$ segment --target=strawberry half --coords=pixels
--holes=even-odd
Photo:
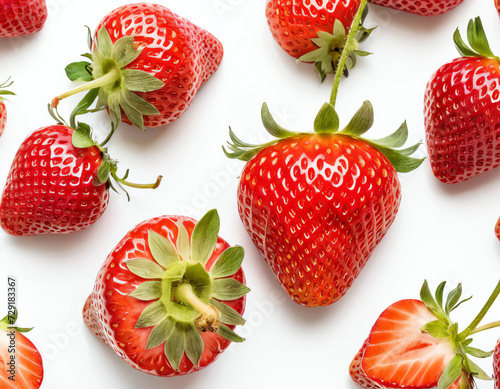
[[[266,18],[273,37],[283,50],[291,56],[303,62],[313,62],[323,82],[327,74],[335,73],[341,55],[346,42],[346,38],[360,5],[360,0],[328,0],[324,1],[316,0],[309,1],[302,0],[293,2],[281,0],[268,0],[266,6]],[[352,68],[356,61],[355,55],[367,55],[368,53],[357,49],[350,53],[348,68]],[[357,43],[365,40],[372,31],[361,27],[356,38]],[[366,13],[361,20],[362,25]]]
[[[30,331],[31,329],[16,327],[14,325],[17,319],[17,310],[12,315],[8,315],[0,321],[0,387],[3,389],[36,389],[40,387],[42,383],[44,374],[42,358],[36,347],[23,333]]]
[[[33,34],[41,30],[46,22],[48,14],[45,0],[0,0],[0,38],[4,37],[8,38],[13,37]]]
[[[10,78],[9,79],[0,85],[0,136],[2,135],[5,129],[7,118],[7,112],[6,107],[4,101],[6,100],[4,96],[9,95],[14,95],[14,93],[5,89],[11,86],[13,82],[9,82]]]
[[[187,110],[199,89],[217,69],[223,57],[223,46],[213,35],[174,13],[163,6],[156,4],[138,3],[119,7],[107,15],[97,27],[91,47],[92,54],[84,55],[93,62],[84,61],[71,64],[65,69],[70,80],[84,80],[88,83],[53,99],[52,106],[56,107],[61,99],[85,90],[97,89],[98,93],[97,109],[108,108],[116,125],[120,120],[141,128],[162,126],[175,120]]]
[[[490,170],[500,165],[500,112],[497,108],[500,98],[500,59],[491,52],[480,18],[469,21],[467,32],[470,48],[464,43],[457,28],[454,35],[455,44],[462,57],[455,59],[439,68],[430,79],[426,88],[424,102],[424,115],[426,131],[426,139],[431,167],[436,178],[445,183],[455,183],[463,181]]]
[[[116,175],[117,162],[110,159],[102,144],[98,145],[92,140],[90,127],[80,122],[76,130],[65,125],[54,125],[40,128],[27,137],[18,149],[8,175],[0,203],[0,225],[7,233],[18,236],[71,233],[87,228],[98,220],[106,210],[109,200],[110,179],[113,178],[120,185],[148,188],[155,188],[160,184],[161,176],[153,185],[138,185],[130,183]]]
[[[232,331],[235,325],[242,325],[246,321],[241,317],[245,306],[245,295],[249,290],[245,285],[245,279],[241,265],[245,253],[241,246],[230,247],[228,243],[218,236],[219,218],[216,210],[211,210],[198,223],[189,217],[163,216],[145,221],[134,228],[124,237],[109,256],[99,271],[93,291],[87,300],[83,311],[84,321],[91,331],[131,366],[146,373],[159,376],[186,375],[210,365],[232,343],[245,340]]]
[[[445,282],[441,283],[433,298],[426,281],[421,290],[421,300],[410,299],[398,301],[387,308],[379,317],[372,328],[368,337],[351,363],[349,370],[351,378],[362,387],[367,389],[406,388],[472,389],[474,378],[490,379],[475,363],[470,360],[469,355],[480,358],[489,357],[491,354],[469,346],[472,340],[469,336],[491,326],[480,329],[476,327],[482,319],[500,291],[500,282],[481,312],[464,331],[458,332],[458,324],[450,320],[450,312],[469,299],[460,301],[462,291],[460,285],[449,293],[443,305]]]
[[[315,120],[315,133],[295,133],[284,129],[275,122],[264,103],[262,111],[263,125],[277,139],[263,145],[251,145],[240,140],[230,131],[231,142],[226,153],[228,157],[248,161],[241,175],[238,190],[238,208],[241,219],[248,233],[280,283],[296,303],[309,307],[330,304],[341,298],[347,291],[394,220],[401,201],[401,188],[396,171],[407,172],[419,166],[422,160],[409,157],[418,149],[419,144],[403,150],[393,148],[403,146],[407,139],[408,131],[405,122],[393,135],[372,142],[361,137],[373,124],[373,106],[367,101],[342,131],[338,131],[339,120],[332,105],[325,103]]]
[[[425,16],[433,16],[442,14],[452,10],[463,2],[465,0],[370,0],[371,3],[414,14]]]

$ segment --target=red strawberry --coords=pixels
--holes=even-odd
[[[351,363],[349,371],[352,379],[361,386],[368,389],[399,388],[415,388],[470,389],[474,386],[472,378],[490,379],[477,365],[470,360],[467,354],[481,358],[492,355],[469,346],[472,340],[469,336],[481,330],[477,326],[497,296],[500,291],[500,282],[482,311],[464,331],[458,333],[458,325],[450,319],[450,312],[468,299],[460,301],[461,295],[461,284],[449,293],[446,301],[443,306],[444,282],[439,285],[434,299],[425,281],[421,291],[421,300],[401,300],[388,307],[378,318],[360,350]]]
[[[495,2],[495,6],[499,13],[500,13],[500,0],[494,0]]]
[[[42,29],[47,19],[47,9],[45,0],[0,0],[0,37],[13,37],[27,35],[35,33]]]
[[[13,81],[9,83],[10,77],[8,80],[1,84],[0,85],[0,136],[2,135],[5,129],[7,118],[7,112],[6,107],[4,103],[5,98],[2,96],[9,95],[14,95],[14,93],[5,89],[6,88],[12,85]]]
[[[0,387],[3,389],[36,389],[41,386],[43,378],[43,362],[40,354],[37,349],[33,344],[22,332],[27,332],[32,330],[13,326],[17,319],[17,310],[14,313],[3,318],[0,322]]]
[[[163,216],[145,221],[134,228],[124,237],[109,256],[99,271],[93,291],[87,300],[83,311],[84,321],[91,331],[131,366],[141,371],[158,376],[184,375],[201,369],[212,363],[232,342],[240,342],[244,340],[232,331],[235,325],[242,325],[245,321],[241,316],[245,306],[245,294],[250,290],[244,285],[245,279],[241,266],[244,254],[243,247],[230,247],[222,238],[218,237],[219,219],[217,212],[212,209],[198,223],[189,217]]]
[[[425,16],[433,16],[445,13],[453,9],[462,3],[465,0],[369,0],[371,3],[403,11],[414,14]]]
[[[493,358],[493,373],[494,385],[494,389],[500,389],[500,339],[499,339],[496,344],[494,351]]]
[[[300,0],[296,1],[276,0],[267,0],[266,15],[269,27],[274,38],[281,48],[293,57],[305,62],[314,62],[317,70],[323,80],[327,74],[334,73],[346,41],[346,36],[353,22],[361,0]],[[357,41],[365,40],[371,31],[361,28]],[[355,54],[364,55],[369,53],[356,50]],[[354,66],[355,58],[352,54],[350,67]]]
[[[72,64],[66,69],[71,80],[83,79],[89,83],[54,99],[52,105],[56,107],[60,99],[81,91],[99,87],[98,108],[107,107],[117,123],[120,119],[128,124],[132,123],[140,128],[161,126],[172,122],[187,110],[199,89],[217,69],[222,59],[223,49],[221,44],[213,35],[174,13],[163,6],[155,4],[139,3],[119,7],[106,16],[100,23],[96,31],[92,47],[92,63],[80,62]]]
[[[455,59],[439,68],[427,83],[424,102],[425,112],[426,139],[432,170],[437,179],[445,183],[457,183],[497,167],[500,163],[500,113],[497,108],[500,98],[500,59],[492,54],[487,41],[480,18],[469,21],[468,34],[471,49],[463,42],[457,29],[454,35],[455,44],[463,57]]]
[[[111,161],[105,151],[92,141],[89,126],[81,124],[77,131],[63,125],[54,125],[41,128],[27,137],[16,154],[5,185],[0,204],[0,222],[3,229],[10,234],[16,235],[58,234],[75,232],[86,228],[98,220],[107,208],[109,197],[108,191],[110,176],[122,184],[130,184],[116,176],[116,161]],[[156,188],[160,180],[156,184],[147,187]]]
[[[370,102],[366,102],[346,127],[338,133],[338,118],[330,104],[324,105],[315,121],[315,133],[293,133],[282,128],[273,120],[265,104],[262,111],[263,122],[268,132],[279,139],[260,146],[248,144],[240,140],[231,132],[228,157],[248,161],[241,175],[238,190],[238,206],[240,217],[248,233],[278,280],[296,303],[306,306],[330,305],[345,294],[394,220],[401,200],[401,189],[396,171],[407,172],[416,168],[423,161],[408,157],[418,148],[419,144],[404,150],[393,150],[405,144],[408,133],[405,123],[393,135],[376,141],[368,141],[360,137],[373,124],[373,110]]]

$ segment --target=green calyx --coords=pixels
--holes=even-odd
[[[16,322],[18,317],[18,313],[17,308],[14,308],[14,312],[10,313],[0,320],[0,330],[6,331],[9,330],[14,330],[16,331],[25,333],[30,331],[34,328],[33,327],[29,328],[25,328],[14,326]]]
[[[177,241],[173,242],[152,230],[148,234],[148,247],[155,261],[139,258],[128,260],[125,264],[132,273],[147,280],[138,286],[129,296],[144,301],[152,301],[141,314],[135,326],[137,328],[153,327],[150,333],[146,348],[150,349],[164,344],[164,352],[173,369],[178,370],[184,353],[196,367],[199,363],[204,347],[200,332],[215,332],[232,342],[240,342],[245,341],[228,327],[234,325],[242,325],[246,322],[239,313],[222,301],[233,301],[242,297],[250,291],[248,287],[231,277],[240,269],[244,254],[243,248],[239,246],[230,247],[221,254],[209,271],[205,271],[205,266],[212,255],[217,243],[220,222],[217,210],[211,210],[197,223],[190,238],[181,219],[176,223],[178,230]]]
[[[450,361],[439,379],[437,389],[446,389],[459,378],[463,371],[467,372],[468,377],[486,380],[492,379],[478,366],[468,357],[485,358],[492,356],[493,351],[484,351],[470,346],[473,339],[469,336],[487,329],[500,326],[500,322],[495,322],[479,327],[478,326],[493,303],[500,293],[500,281],[497,285],[494,291],[480,312],[467,328],[460,332],[457,323],[452,321],[449,314],[463,303],[471,299],[471,297],[461,300],[462,290],[461,284],[449,292],[445,302],[444,297],[445,281],[438,286],[434,295],[430,292],[427,281],[425,281],[420,292],[420,297],[428,309],[436,318],[437,320],[426,323],[421,330],[440,340],[447,338],[453,346],[456,355]]]
[[[352,69],[356,63],[356,55],[361,56],[366,56],[372,53],[364,51],[358,49],[358,44],[367,39],[374,29],[367,29],[362,26],[368,12],[368,8],[364,8],[360,21],[355,25],[356,29],[355,39],[348,44],[346,30],[341,21],[336,19],[334,23],[333,34],[323,31],[319,31],[317,38],[310,39],[318,48],[304,55],[297,59],[298,62],[311,62],[315,64],[316,71],[319,75],[322,83],[326,78],[326,74],[335,74],[343,52],[346,48],[349,52],[346,66],[344,67],[343,72],[346,77],[348,76],[348,70]]]
[[[321,134],[338,134],[362,140],[376,148],[384,154],[398,172],[409,172],[417,168],[424,160],[411,157],[419,148],[420,142],[407,148],[401,149],[408,139],[408,129],[405,121],[392,135],[376,140],[370,140],[360,137],[372,127],[374,120],[373,105],[366,100],[347,125],[339,132],[339,118],[332,104],[326,103],[322,106],[314,122],[314,133]],[[272,116],[266,103],[264,103],[261,112],[262,121],[268,133],[278,139],[259,145],[250,144],[242,141],[230,130],[230,136],[231,140],[223,150],[228,158],[248,161],[261,150],[284,139],[302,135],[305,133],[293,132],[285,129],[276,122]]]
[[[134,42],[134,36],[126,36],[119,39],[113,44],[106,28],[102,27],[97,34],[97,41],[92,54],[84,54],[84,57],[91,59],[92,63],[85,61],[75,62],[66,67],[67,76],[72,80],[80,80],[86,83],[53,99],[52,107],[56,108],[60,100],[80,92],[95,90],[92,101],[89,96],[84,97],[85,105],[92,104],[97,100],[94,111],[108,108],[113,119],[113,123],[118,126],[123,111],[132,124],[145,131],[144,116],[160,114],[156,107],[134,92],[150,92],[160,89],[166,84],[145,71],[125,68],[139,57],[141,50]]]
[[[9,88],[13,83],[13,81],[10,81],[10,76],[6,81],[0,84],[0,101],[8,100],[4,97],[8,95],[15,95],[15,93],[6,89],[7,88]]]
[[[457,28],[453,36],[453,38],[456,48],[463,57],[481,57],[494,58],[500,61],[500,58],[494,55],[489,45],[480,17],[477,17],[469,21],[467,29],[467,39],[470,46],[465,43],[462,38],[459,29]]]

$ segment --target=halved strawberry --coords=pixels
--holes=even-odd
[[[3,318],[0,322],[0,387],[3,389],[36,389],[41,386],[43,379],[43,362],[40,354],[34,344],[22,333],[32,330],[14,326],[17,319],[17,310],[14,313]]]
[[[488,327],[476,328],[500,291],[500,281],[485,306],[471,324],[462,332],[458,332],[458,324],[451,321],[449,313],[466,300],[459,301],[461,296],[461,284],[449,293],[446,301],[443,306],[444,281],[438,286],[434,299],[425,281],[421,291],[421,300],[409,299],[398,301],[387,308],[379,317],[372,328],[368,337],[350,365],[350,377],[362,387],[370,389],[395,388],[412,388],[467,389],[472,388],[473,378],[484,379],[489,378],[477,365],[470,360],[469,355],[481,358],[490,356],[491,354],[469,346],[472,340],[469,336]]]

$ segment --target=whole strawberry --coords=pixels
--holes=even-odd
[[[493,358],[493,371],[494,389],[500,389],[500,339],[499,339],[496,344],[494,351]]]
[[[245,279],[241,265],[244,255],[243,247],[231,246],[218,236],[219,218],[216,210],[211,210],[198,222],[188,217],[176,216],[164,216],[144,221],[129,232],[118,244],[108,257],[99,271],[93,291],[87,300],[83,311],[84,321],[91,331],[131,366],[146,373],[159,376],[172,376],[189,374],[209,365],[232,343],[245,340],[232,331],[234,326],[246,323],[241,315],[245,306],[245,295],[249,290],[245,285]]]
[[[305,1],[267,0],[266,15],[268,24],[273,37],[283,50],[291,56],[305,62],[314,62],[317,70],[323,81],[327,74],[334,73],[346,41],[346,35],[350,28],[360,4],[360,0],[317,0]],[[370,31],[362,28],[357,38],[360,42],[369,35]],[[355,59],[352,52],[350,67],[354,66]],[[368,53],[357,50],[355,54],[364,55]]]
[[[41,386],[44,375],[44,371],[42,358],[36,346],[23,334],[32,330],[29,328],[21,328],[14,325],[17,320],[17,310],[14,311],[3,318],[0,322],[0,385],[2,389],[37,389]]]
[[[99,88],[97,108],[108,108],[115,122],[121,120],[141,128],[162,126],[175,120],[187,110],[199,89],[217,69],[223,57],[223,46],[213,35],[174,13],[163,6],[156,4],[138,3],[122,6],[112,11],[102,20],[96,30],[92,46],[91,63],[83,61],[69,65],[66,70],[71,80],[82,79],[88,83],[54,99],[51,106],[56,107],[61,99],[84,90]]]
[[[0,0],[0,38],[5,37],[13,37],[27,35],[35,33],[42,29],[47,19],[47,9],[45,0]]]
[[[104,150],[91,140],[90,127],[81,123],[77,130],[64,125],[54,125],[38,129],[26,138],[15,155],[2,195],[0,205],[0,225],[7,233],[20,236],[46,234],[61,234],[75,232],[86,228],[97,221],[107,208],[109,198],[110,176],[120,184],[133,185],[116,176],[116,161],[111,160]],[[160,180],[153,185],[142,186],[156,188]]]
[[[492,295],[478,315],[467,328],[460,332],[457,324],[450,319],[450,312],[469,299],[460,300],[462,291],[461,285],[449,292],[445,302],[444,297],[445,282],[440,283],[433,298],[426,281],[421,289],[420,300],[413,299],[401,300],[389,306],[379,317],[372,328],[368,337],[351,363],[349,371],[351,378],[362,387],[368,389],[405,388],[472,389],[474,385],[473,378],[489,380],[491,378],[473,362],[469,357],[484,358],[491,356],[492,352],[485,352],[470,346],[472,340],[471,335],[488,328],[499,325],[495,323],[478,328],[478,325],[500,292],[500,282],[496,287]]]
[[[476,18],[468,23],[469,48],[463,41],[457,28],[454,37],[455,45],[462,56],[442,66],[436,71],[427,84],[424,101],[424,114],[427,146],[432,169],[437,179],[445,183],[455,183],[463,181],[497,167],[500,163],[500,155],[497,150],[500,146],[500,113],[497,107],[500,101],[500,59],[494,56],[488,44],[480,18]]]
[[[7,110],[4,102],[5,98],[4,96],[9,95],[14,95],[14,93],[5,89],[11,86],[13,82],[9,82],[10,78],[8,80],[1,84],[0,85],[0,136],[2,135],[5,129],[7,118]]]
[[[332,106],[326,102],[316,118],[314,133],[294,133],[280,127],[271,116],[266,105],[263,106],[262,117],[264,125],[270,134],[279,138],[263,145],[251,145],[241,141],[231,132],[228,157],[248,161],[242,173],[238,188],[238,208],[241,219],[248,233],[280,283],[295,302],[308,307],[332,304],[345,294],[394,220],[401,201],[401,188],[396,171],[407,172],[416,168],[423,161],[408,157],[418,148],[418,144],[407,149],[395,150],[406,142],[408,131],[405,123],[392,135],[377,141],[369,141],[360,137],[373,124],[373,107],[366,101],[352,120],[342,131],[338,131],[338,118]]]
[[[370,0],[371,3],[418,15],[425,16],[433,16],[445,13],[453,9],[462,3],[465,0]]]

